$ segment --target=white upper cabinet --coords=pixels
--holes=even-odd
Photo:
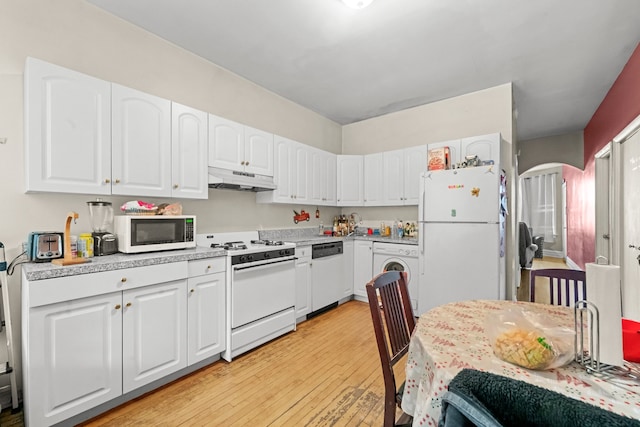
[[[427,147],[425,144],[420,146],[410,147],[403,150],[404,160],[404,199],[403,201],[405,205],[418,205],[419,201],[419,197],[420,177],[421,173],[427,170]]]
[[[208,198],[207,143],[208,114],[204,112],[173,102],[172,107],[172,197],[203,199]]]
[[[364,206],[378,206],[382,205],[383,197],[383,153],[377,153],[373,154],[364,155]]]
[[[363,169],[363,156],[359,155],[337,155],[337,206],[362,206],[364,202]]]
[[[24,79],[25,89],[25,176],[26,191],[39,191],[96,194],[111,194],[111,129],[110,125],[111,105],[111,83],[32,58],[27,58]]]
[[[239,123],[209,114],[209,133],[208,166],[221,168],[231,170],[244,171],[244,126]]]
[[[269,176],[274,176],[274,140],[272,134],[219,117],[209,114],[209,156],[208,166],[243,172]]]
[[[309,184],[311,172],[309,166],[311,154],[311,148],[305,145],[283,137],[274,135],[274,154],[273,158],[274,178],[274,182],[277,188],[273,191],[265,191],[257,193],[256,198],[257,202],[264,203],[285,203],[296,204],[307,203],[309,200]]]
[[[141,195],[157,197],[171,197],[171,101],[117,84],[112,84],[112,194],[125,195]]]
[[[404,154],[403,150],[394,150],[392,151],[383,152],[383,205],[404,205]]]
[[[273,153],[273,134],[257,129],[245,126],[244,133],[244,150],[245,172],[268,176],[274,176]]]
[[[313,148],[309,148],[310,152],[309,171],[309,203],[320,205],[331,205],[335,206],[336,202],[336,155],[325,151]]]
[[[461,139],[460,146],[461,146],[462,160],[464,160],[465,156],[473,155],[477,155],[480,161],[493,161],[495,165],[500,165],[500,147],[501,137],[499,133],[470,137]]]

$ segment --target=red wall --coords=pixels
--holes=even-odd
[[[602,148],[634,119],[640,114],[640,44],[639,44],[602,102],[584,129],[584,172],[567,166],[563,168],[564,177],[567,182],[567,231],[568,239],[567,254],[569,258],[583,268],[587,262],[594,262],[595,255],[595,154]]]

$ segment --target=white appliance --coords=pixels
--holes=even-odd
[[[259,240],[257,231],[250,232],[203,234],[197,235],[197,246],[226,248],[226,348],[221,356],[227,361],[264,343],[295,329],[295,244],[279,241]]]
[[[420,283],[417,314],[421,314],[434,307],[451,302],[476,299],[505,299],[505,260],[506,180],[503,172],[495,165],[487,165],[458,169],[424,172],[421,176],[421,199],[419,205],[419,245]]]
[[[115,233],[117,237],[118,251],[125,253],[137,253],[192,248],[196,246],[196,217],[187,215],[174,216],[168,215],[120,215],[115,217]]]
[[[373,242],[373,270],[374,276],[384,271],[403,271],[407,273],[409,288],[409,295],[414,313],[417,313],[418,307],[418,300],[419,264],[418,245],[378,242]]]
[[[343,241],[335,241],[333,242],[320,243],[312,245],[312,267],[311,271],[312,281],[312,312],[308,317],[312,317],[338,305],[343,287]]]

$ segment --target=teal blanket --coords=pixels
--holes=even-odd
[[[464,369],[450,382],[448,391],[443,397],[443,407],[439,427],[478,426],[488,427],[511,426],[591,426],[595,427],[640,426],[640,421],[622,416],[544,388],[520,381],[486,372]]]

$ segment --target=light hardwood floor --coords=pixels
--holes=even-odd
[[[220,361],[89,421],[83,426],[284,426],[381,426],[383,411],[383,384],[381,367],[372,327],[368,304],[351,300],[333,310],[300,324],[297,330],[234,359],[231,363]],[[398,369],[397,375],[400,382],[404,380],[404,369]]]

